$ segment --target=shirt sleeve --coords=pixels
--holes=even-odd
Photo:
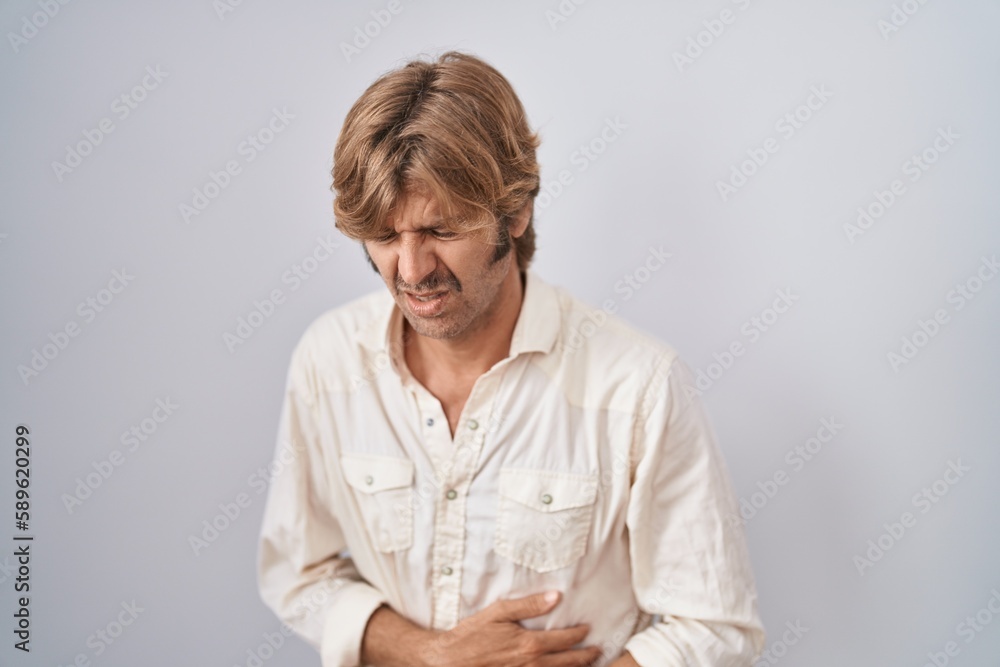
[[[339,523],[331,509],[325,483],[324,455],[316,428],[316,410],[309,384],[312,366],[301,342],[293,354],[286,384],[274,458],[269,469],[270,483],[259,540],[257,570],[259,591],[262,599],[282,621],[320,652],[322,667],[359,667],[362,638],[371,614],[387,600],[384,596],[361,578],[350,557],[342,555],[347,546]]]
[[[633,446],[632,484],[627,515],[633,590],[641,610],[660,619],[627,640],[624,647],[642,667],[746,667],[764,648],[765,632],[757,610],[756,588],[733,488],[712,428],[689,369],[677,356],[669,355],[658,364],[639,412]]]

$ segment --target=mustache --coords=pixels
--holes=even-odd
[[[435,273],[428,276],[416,284],[412,285],[407,284],[397,273],[395,281],[395,289],[397,294],[406,291],[423,293],[435,291],[443,289],[450,289],[460,293],[463,290],[461,284],[451,271],[447,271],[443,273]]]

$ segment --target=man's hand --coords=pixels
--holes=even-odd
[[[432,667],[582,667],[593,664],[601,655],[601,648],[594,646],[577,649],[570,648],[584,639],[589,631],[589,626],[583,624],[559,630],[528,630],[519,625],[520,620],[541,616],[551,611],[562,597],[557,591],[544,594],[538,594],[516,599],[497,601],[479,612],[463,620],[452,630],[435,633],[421,646],[420,655],[422,664]]]
[[[641,667],[627,651],[617,659],[608,667]]]

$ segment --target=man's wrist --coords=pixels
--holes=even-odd
[[[440,633],[436,631],[425,629],[414,624],[409,624],[400,635],[400,644],[403,648],[402,657],[407,667],[437,667],[441,664],[435,648],[436,639]]]
[[[415,647],[414,654],[415,667],[441,667],[447,663],[442,657],[448,655],[447,650],[442,643],[445,632],[437,630],[418,628],[416,636],[411,642]]]
[[[432,644],[434,638],[438,633],[424,629],[406,619],[384,603],[373,612],[369,619],[362,641],[361,654],[362,664],[378,667],[433,667],[437,664],[433,659],[434,652]]]
[[[640,667],[633,657],[626,651],[608,667]]]

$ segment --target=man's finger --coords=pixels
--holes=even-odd
[[[490,607],[494,613],[490,615],[493,620],[514,622],[524,619],[540,616],[552,610],[562,597],[558,591],[549,591],[545,593],[541,593],[520,598],[497,601]]]
[[[540,651],[547,653],[566,651],[586,638],[590,630],[589,625],[582,624],[567,628],[552,630],[528,630],[532,635],[532,640]]]
[[[581,649],[576,649],[559,653],[550,654],[540,659],[539,664],[545,667],[585,667],[594,664],[601,656],[603,652],[597,647],[588,647]]]

